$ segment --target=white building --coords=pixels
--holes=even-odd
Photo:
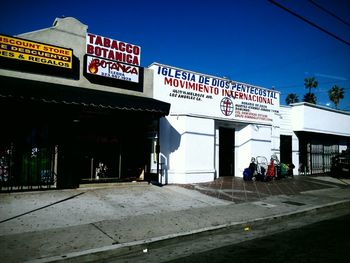
[[[211,181],[222,176],[233,176],[242,177],[243,171],[249,164],[252,157],[264,156],[269,162],[272,155],[277,155],[280,161],[286,163],[291,163],[295,164],[294,175],[302,172],[314,174],[328,172],[330,168],[330,158],[346,148],[350,140],[350,113],[335,110],[306,103],[299,103],[292,106],[280,106],[280,93],[275,90],[268,89],[213,76],[177,68],[171,66],[154,63],[148,67],[154,70],[154,98],[171,104],[170,114],[160,120],[160,161],[162,174],[160,179],[162,183],[194,183]]]

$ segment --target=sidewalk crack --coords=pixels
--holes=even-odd
[[[85,193],[86,192],[81,192],[83,193],[76,194],[69,197],[63,199],[38,208],[28,211],[23,213],[4,220],[0,221],[0,224],[17,218],[21,217],[26,215],[37,211],[40,210],[50,207],[63,202],[70,200],[79,196]]]
[[[95,227],[95,228],[101,232],[113,241],[114,242],[111,244],[115,245],[113,244],[118,244],[120,243],[116,240],[110,235],[101,228],[94,223],[91,223],[91,225]]]

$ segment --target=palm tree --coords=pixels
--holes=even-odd
[[[287,105],[290,105],[291,103],[295,103],[299,102],[299,99],[297,94],[293,93],[289,93],[286,97],[285,101]]]
[[[338,109],[338,107],[340,100],[344,98],[344,88],[342,88],[336,85],[334,85],[328,92],[329,98],[334,104],[336,109]]]
[[[311,93],[311,89],[313,88],[317,88],[318,84],[318,81],[313,77],[309,77],[311,78],[305,78],[304,81],[304,85],[309,91],[304,97],[304,102],[308,102],[311,103],[316,104],[316,98],[315,94]]]
[[[304,100],[302,101],[307,102],[314,104],[316,104],[317,100],[317,99],[314,93],[306,93],[304,96]]]
[[[318,84],[318,81],[314,78],[316,77],[311,77],[309,78],[305,78],[304,80],[304,84],[305,88],[309,89],[309,93],[311,93],[311,89],[313,88],[317,88]]]

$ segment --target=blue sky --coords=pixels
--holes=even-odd
[[[2,14],[0,18],[0,33],[14,35],[52,26],[54,19],[63,15],[74,17],[89,26],[88,32],[139,45],[142,49],[141,65],[146,67],[153,62],[157,62],[181,68],[230,79],[268,88],[274,88],[281,92],[281,104],[285,103],[285,96],[289,93],[297,93],[301,101],[307,91],[304,86],[304,78],[314,76],[320,84],[315,91],[318,104],[334,106],[328,98],[327,91],[335,84],[345,89],[345,97],[339,105],[339,109],[350,110],[350,45],[345,44],[308,24],[265,0],[237,0],[193,1],[189,0],[165,1],[65,1],[8,1],[2,4]],[[307,0],[275,0],[281,4],[350,43],[350,27],[327,14],[313,5]],[[350,0],[313,0],[350,23]]]

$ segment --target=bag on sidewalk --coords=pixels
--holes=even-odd
[[[268,180],[268,179],[265,168],[263,167],[260,168],[260,173],[257,173],[256,178],[257,181],[267,182]]]
[[[251,181],[253,177],[253,174],[250,168],[245,168],[243,172],[243,180],[246,181]]]
[[[272,158],[269,165],[268,164],[267,175],[269,177],[274,177],[275,175],[275,168],[274,161]]]

